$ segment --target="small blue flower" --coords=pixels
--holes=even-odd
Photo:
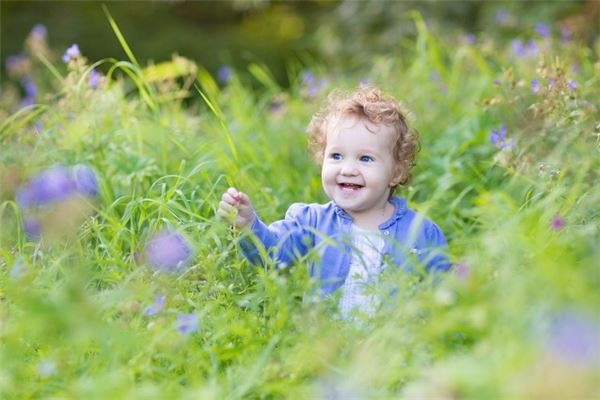
[[[148,242],[145,248],[145,256],[147,261],[150,266],[158,270],[169,273],[180,273],[187,265],[192,257],[192,250],[189,244],[181,234],[174,230],[170,229],[165,229],[152,237]]]
[[[233,74],[233,70],[231,66],[225,65],[220,67],[217,73],[217,78],[220,82],[225,83],[226,83],[231,79]]]
[[[30,240],[35,241],[39,240],[41,236],[42,230],[41,222],[37,219],[32,217],[27,217],[23,219],[23,229],[26,235]]]
[[[23,208],[46,205],[54,202],[64,200],[72,194],[75,188],[75,185],[67,168],[60,166],[56,166],[43,171],[39,174],[31,179],[23,186],[18,189],[15,195],[15,199],[18,205]]]
[[[496,79],[496,80],[493,81],[494,86],[500,86],[500,81]]]
[[[19,55],[11,55],[6,58],[5,62],[5,66],[7,70],[7,72],[12,73],[19,72],[17,71],[22,70],[27,62],[27,58],[26,56],[22,54],[17,54]]]
[[[518,39],[515,39],[511,41],[511,47],[513,54],[514,54],[519,57],[522,57],[526,55],[526,48],[524,47],[522,42]]]
[[[304,71],[301,76],[301,80],[304,85],[308,85],[312,83],[314,81],[314,77],[313,73],[309,71]]]
[[[26,266],[21,255],[14,262],[8,275],[12,278],[20,278],[27,270]]]
[[[574,80],[570,80],[567,85],[570,90],[575,90],[577,87],[576,81]]]
[[[572,40],[573,32],[570,26],[562,26],[560,30],[560,39],[562,43],[566,43]]]
[[[177,319],[175,325],[175,329],[179,331],[182,335],[186,336],[193,332],[197,332],[199,328],[198,318],[196,314],[191,313],[189,314],[178,314]]]
[[[600,331],[598,326],[595,322],[579,312],[571,311],[561,313],[554,318],[550,327],[548,342],[548,346],[550,351],[554,356],[563,361],[574,364],[586,366],[597,363],[600,356]]]
[[[47,34],[47,29],[45,25],[41,24],[36,24],[32,29],[30,35],[31,33],[31,37],[35,40],[41,40],[46,38]]]
[[[531,89],[532,93],[537,94],[539,91],[539,83],[537,79],[535,79],[531,81]]]
[[[101,75],[96,71],[97,70],[92,69],[89,74],[88,77],[88,82],[91,88],[95,89],[98,87],[100,80]]]
[[[144,311],[144,315],[147,316],[153,316],[157,314],[162,308],[164,304],[164,302],[165,296],[161,295],[160,296],[156,296],[154,300],[154,303],[146,307]]]
[[[505,24],[509,21],[511,16],[510,15],[505,9],[499,9],[495,14],[494,18],[497,23],[501,24]]]
[[[34,81],[33,80],[30,76],[26,75],[21,80],[21,84],[25,93],[26,98],[34,99],[37,93],[37,86],[36,86]]]
[[[505,127],[502,123],[498,130],[492,130],[490,136],[490,140],[493,145],[502,149],[507,148],[514,148],[514,143],[512,138],[507,138],[507,132]]]
[[[436,71],[432,71],[431,73],[430,71],[429,77],[430,81],[435,82],[439,80],[439,73]]]
[[[78,164],[71,168],[71,173],[75,186],[75,190],[79,193],[91,197],[96,197],[98,194],[98,185],[96,175],[93,169],[86,165],[82,164]]]
[[[464,37],[466,44],[471,45],[475,44],[476,40],[476,36],[470,33]]]
[[[81,55],[79,48],[77,44],[73,44],[72,46],[68,48],[62,57],[63,62],[67,63],[72,59],[76,59],[80,57]]]
[[[546,24],[542,23],[537,23],[535,26],[535,31],[539,36],[543,38],[547,37],[551,34],[551,30],[550,29]]]

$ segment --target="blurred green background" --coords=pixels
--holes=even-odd
[[[403,54],[403,40],[417,35],[408,13],[416,10],[423,14],[431,30],[442,32],[470,32],[475,35],[485,32],[508,39],[529,29],[532,34],[536,23],[559,22],[573,31],[583,41],[591,43],[598,34],[598,1],[542,1],[536,2],[492,1],[289,1],[238,0],[234,1],[62,1],[1,1],[1,35],[2,80],[6,80],[5,62],[7,57],[22,50],[24,41],[34,25],[41,24],[47,26],[49,47],[60,52],[76,42],[85,56],[92,60],[125,56],[102,10],[102,3],[107,6],[141,63],[167,61],[174,53],[193,60],[215,74],[221,65],[231,65],[237,70],[244,70],[250,62],[266,64],[280,85],[289,86],[288,64],[298,60],[302,65],[321,61],[332,67],[341,66],[345,70],[369,63],[373,54]]]

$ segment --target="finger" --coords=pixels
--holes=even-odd
[[[227,192],[223,194],[222,198],[221,202],[222,201],[235,206],[239,204],[239,200],[238,200],[233,196],[229,193]]]
[[[229,187],[226,192],[227,193],[231,195],[231,196],[235,198],[239,192],[236,188],[232,187]]]
[[[242,192],[238,192],[237,199],[240,204],[246,206],[250,206],[251,204],[251,202],[249,196]]]
[[[219,210],[224,212],[225,213],[231,213],[238,209],[235,206],[228,203],[224,201],[221,201],[219,204]]]

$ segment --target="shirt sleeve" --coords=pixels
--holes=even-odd
[[[252,234],[243,238],[240,242],[240,247],[245,258],[254,264],[264,264],[264,259],[263,254],[274,260],[277,266],[291,264],[294,260],[306,254],[312,241],[312,235],[306,227],[311,226],[311,210],[309,205],[298,203],[294,203],[289,207],[283,220],[277,221],[267,226],[256,215],[250,229]]]
[[[426,248],[421,259],[421,261],[426,268],[427,272],[432,273],[440,271],[446,271],[450,269],[451,264],[446,255],[447,251],[447,243],[445,238],[438,226],[433,223],[429,223],[425,230]]]

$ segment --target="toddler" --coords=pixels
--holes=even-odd
[[[231,187],[223,195],[219,205],[218,214],[226,218],[236,227],[249,229],[255,238],[242,238],[241,245],[244,256],[253,263],[262,263],[258,247],[262,245],[278,265],[286,265],[314,249],[318,255],[318,261],[309,263],[309,276],[317,281],[321,297],[340,290],[339,310],[344,317],[356,309],[371,314],[377,305],[377,299],[365,289],[376,283],[385,266],[391,264],[406,271],[414,270],[416,260],[428,271],[449,270],[450,264],[442,253],[446,245],[445,237],[435,224],[407,207],[406,200],[392,195],[396,187],[407,184],[419,144],[417,133],[409,128],[397,102],[374,87],[362,87],[350,93],[335,92],[330,95],[328,104],[314,116],[309,126],[309,150],[321,168],[322,187],[330,202],[323,204],[292,204],[283,219],[267,226],[258,218],[247,195]]]

